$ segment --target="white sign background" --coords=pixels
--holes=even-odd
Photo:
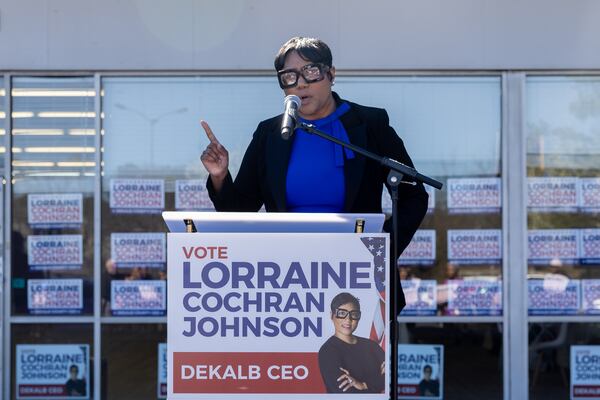
[[[239,233],[219,234],[192,234],[170,233],[168,239],[168,364],[169,378],[168,383],[169,399],[230,399],[234,398],[255,399],[282,399],[282,393],[238,394],[204,393],[174,394],[174,353],[208,353],[213,352],[234,353],[240,356],[257,352],[280,353],[317,353],[322,344],[334,333],[329,306],[333,297],[341,292],[349,292],[360,299],[362,316],[354,335],[369,339],[373,316],[379,311],[379,295],[374,285],[373,256],[361,241],[361,237],[376,237],[385,238],[386,248],[390,248],[388,234],[282,234],[278,233],[246,234]],[[260,313],[253,311],[238,314],[243,317],[267,316],[309,318],[314,321],[322,317],[323,332],[321,337],[287,337],[282,335],[272,338],[267,337],[199,336],[186,337],[183,332],[190,330],[190,324],[184,321],[185,317],[221,316],[232,317],[236,315],[225,311],[215,314],[200,311],[195,313],[187,312],[183,306],[183,297],[193,290],[183,288],[183,262],[190,261],[190,278],[192,282],[199,282],[202,268],[211,261],[217,261],[217,258],[199,260],[194,258],[186,259],[182,249],[193,247],[227,247],[227,259],[219,261],[227,265],[231,262],[242,261],[256,266],[258,262],[273,262],[281,267],[281,281],[292,262],[300,262],[310,283],[310,262],[328,262],[336,271],[340,262],[358,262],[369,263],[369,268],[360,270],[368,275],[357,281],[370,284],[368,288],[340,288],[331,283],[328,288],[307,289],[293,284],[288,288],[276,290],[285,298],[292,293],[302,294],[311,293],[317,295],[321,292],[325,293],[324,312],[314,310],[302,312]],[[303,394],[286,393],[285,398],[298,399],[348,398],[346,394]],[[360,399],[388,399],[389,377],[389,366],[386,362],[385,385],[386,394],[360,394]],[[233,291],[253,293],[275,290],[270,288],[262,289],[232,289],[229,282],[227,288],[210,290],[225,294]],[[389,314],[386,290],[385,316]],[[384,334],[389,338],[387,323]]]

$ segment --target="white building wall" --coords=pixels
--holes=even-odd
[[[290,2],[271,0],[0,0],[0,70],[247,70],[272,68],[273,56],[283,42],[293,35],[315,36],[323,39],[332,47],[336,67],[343,69],[593,69],[600,67],[600,0],[327,0],[307,0]]]

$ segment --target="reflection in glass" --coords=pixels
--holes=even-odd
[[[600,165],[597,161],[600,155],[600,77],[575,77],[545,76],[541,77],[528,77],[526,85],[526,117],[528,196],[528,249],[530,314],[544,315],[551,314],[593,314],[597,312],[600,295],[597,290],[598,268],[600,264],[600,233],[597,222],[597,216],[600,211]]]
[[[200,150],[209,142],[199,124],[201,118],[207,120],[220,141],[229,149],[231,170],[235,174],[253,132],[259,121],[281,112],[282,95],[275,78],[201,77],[157,78],[108,78],[103,80],[104,146],[102,209],[102,258],[103,262],[102,297],[104,315],[164,315],[164,281],[166,277],[166,227],[160,215],[161,210],[211,210],[212,206],[205,188],[207,175],[199,160]],[[136,304],[125,302],[124,289],[137,293]],[[256,101],[259,92],[261,101]]]
[[[438,347],[443,347],[443,376],[435,376],[443,384],[442,398],[451,399],[502,399],[503,386],[502,373],[502,333],[501,324],[445,324],[415,323],[413,324],[400,324],[400,338],[399,343],[425,345],[424,349],[420,353],[426,354]],[[426,362],[413,362],[409,371],[407,358],[403,367],[399,365],[399,372],[404,372],[409,383],[412,379],[414,389],[418,392],[418,387]],[[436,373],[435,363],[430,363],[434,367],[432,373]]]
[[[598,183],[600,146],[600,79],[596,77],[530,77],[527,81],[527,147],[529,254],[529,313],[537,315],[598,314],[600,300],[597,267],[600,263],[600,237],[597,224],[600,200],[600,192]],[[529,336],[530,398],[556,399],[569,398],[570,385],[575,373],[570,362],[571,345],[599,344],[598,324],[582,323],[530,323]]]
[[[415,237],[400,259],[400,273],[408,304],[402,315],[501,315],[502,209],[501,159],[500,153],[501,123],[501,82],[499,77],[342,77],[335,82],[340,95],[353,101],[385,108],[389,114],[390,122],[404,142],[418,170],[445,183],[443,191],[429,190],[431,203],[426,217]],[[383,193],[383,209],[389,214],[391,204],[388,193]]]
[[[156,399],[161,387],[159,380],[162,365],[159,361],[159,344],[167,342],[166,324],[138,324],[134,325],[110,324],[102,327],[102,344],[103,374],[106,378],[106,385],[104,389],[104,396],[108,399],[122,398],[123,394],[127,394],[127,399],[136,400]]]
[[[63,315],[92,314],[93,225],[93,185],[95,172],[95,147],[94,112],[95,92],[92,78],[63,78],[19,77],[13,79],[12,100],[13,111],[12,120],[13,153],[12,170],[13,191],[12,206],[12,308],[14,314]]]

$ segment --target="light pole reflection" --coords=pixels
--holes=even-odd
[[[137,109],[133,107],[127,106],[118,102],[114,104],[115,108],[125,111],[130,112],[136,115],[148,123],[150,132],[150,160],[152,165],[154,165],[154,142],[155,138],[154,135],[156,126],[160,121],[166,117],[178,114],[186,113],[189,109],[187,107],[183,107],[175,109],[159,114],[155,116],[151,116],[147,115],[144,111]]]

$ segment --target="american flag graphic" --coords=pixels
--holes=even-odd
[[[385,351],[385,323],[386,319],[385,308],[385,284],[386,272],[385,263],[387,259],[387,253],[385,237],[364,237],[360,239],[373,256],[374,271],[373,276],[375,287],[379,295],[379,307],[376,307],[373,317],[370,334],[370,339],[377,342]]]

